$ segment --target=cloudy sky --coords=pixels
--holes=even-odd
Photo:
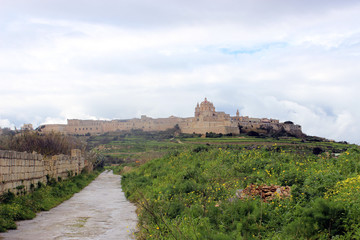
[[[155,118],[173,115],[183,117],[193,116],[195,105],[206,97],[213,102],[217,110],[235,115],[236,109],[244,116],[276,118],[282,121],[290,120],[301,125],[305,134],[321,136],[331,139],[360,143],[360,46],[360,0],[218,0],[73,0],[0,0],[0,127],[19,127],[24,123],[32,123],[35,127],[44,123],[65,123],[67,118],[94,119],[124,119],[138,117],[144,114]]]

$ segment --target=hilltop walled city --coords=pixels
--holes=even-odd
[[[240,116],[239,111],[236,112],[236,116],[231,116],[223,112],[216,112],[213,103],[206,99],[196,105],[194,117],[183,118],[171,116],[168,118],[162,118],[154,119],[144,115],[139,118],[124,120],[87,120],[69,119],[67,124],[48,124],[40,126],[38,130],[45,133],[52,131],[78,135],[93,134],[98,134],[117,131],[127,131],[139,129],[145,131],[163,131],[178,126],[182,133],[186,133],[191,134],[195,133],[200,134],[212,133],[223,134],[236,134],[254,132],[261,134],[275,134],[295,136],[299,137],[303,135],[300,125],[296,125],[289,121],[282,123],[275,119],[261,118],[253,118],[246,116]]]

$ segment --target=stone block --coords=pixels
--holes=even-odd
[[[8,167],[6,166],[0,166],[0,175],[8,174]]]
[[[17,164],[16,158],[12,158],[8,160],[10,160],[10,166],[15,167]]]
[[[11,172],[10,174],[4,175],[4,178],[6,182],[10,182],[12,179]]]
[[[9,188],[10,187],[9,183],[6,183],[2,185],[2,188],[3,192],[6,192]]]
[[[81,157],[81,150],[79,149],[72,149],[71,152],[71,157]]]
[[[3,173],[2,178],[4,182],[8,182],[9,180],[9,176],[11,175],[7,174],[4,174]]]

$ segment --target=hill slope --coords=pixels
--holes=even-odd
[[[242,149],[232,149],[231,146],[215,147],[204,146],[171,154],[159,159],[152,160],[128,173],[124,174],[122,184],[128,198],[137,203],[139,208],[140,230],[139,239],[274,239],[330,238],[336,236],[340,239],[348,239],[359,235],[360,209],[359,192],[360,182],[360,154],[358,148],[352,148],[335,158],[328,154],[316,155],[309,153],[300,153],[287,152],[276,146],[272,148]],[[285,198],[264,199],[256,194],[244,196],[240,200],[235,194],[250,185],[254,186],[269,185],[290,186],[292,196]]]

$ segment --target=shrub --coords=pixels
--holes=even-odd
[[[359,232],[360,208],[358,189],[358,177],[360,153],[354,150],[346,152],[336,159],[326,155],[300,154],[286,152],[274,145],[279,151],[235,149],[210,148],[205,151],[190,150],[152,160],[123,175],[122,185],[127,197],[139,204],[140,238],[145,239],[152,237],[159,239],[298,239],[319,239],[342,238],[355,239]],[[286,199],[277,198],[264,201],[259,197],[254,196],[243,199],[236,199],[235,194],[239,189],[243,189],[250,184],[291,186],[291,196]]]
[[[12,150],[22,152],[26,151],[31,153],[34,151],[43,155],[48,156],[63,154],[70,155],[72,149],[84,149],[84,143],[81,142],[81,140],[73,136],[65,135],[58,133],[53,132],[46,134],[42,134],[35,132],[26,131],[19,134],[7,136],[7,138],[1,140],[3,141],[2,145],[4,150]]]
[[[14,201],[15,195],[16,194],[12,193],[9,189],[8,191],[4,193],[4,194],[0,196],[0,202],[2,203],[6,203],[4,204],[11,202],[13,199]]]

